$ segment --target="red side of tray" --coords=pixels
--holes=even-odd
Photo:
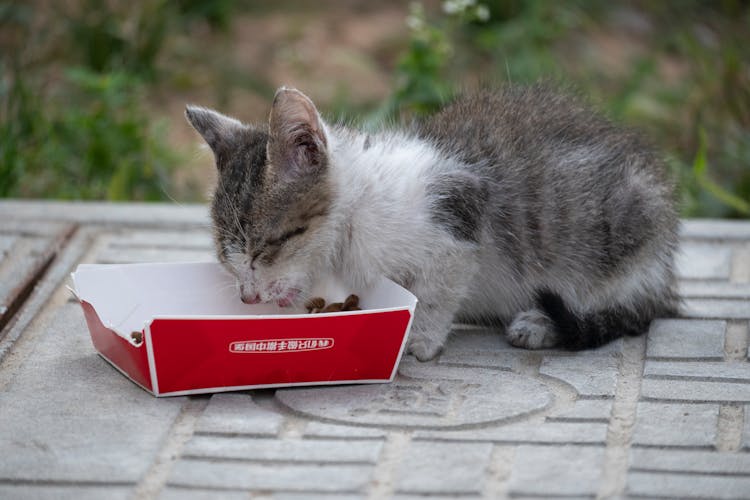
[[[208,392],[212,389],[270,385],[287,385],[363,381],[387,381],[391,379],[407,330],[411,315],[408,310],[394,310],[364,314],[347,314],[336,316],[218,319],[154,319],[147,332],[154,360],[157,394],[181,393],[185,391]],[[231,345],[238,343],[274,342],[274,349],[291,339],[332,339],[329,346],[312,350],[269,350],[237,352]]]
[[[94,346],[101,355],[117,367],[134,381],[146,389],[153,392],[146,347],[146,343],[136,346],[110,329],[103,325],[93,306],[85,301],[81,301],[84,314]]]

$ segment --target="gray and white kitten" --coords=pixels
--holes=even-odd
[[[419,299],[408,350],[422,361],[438,355],[455,320],[503,323],[510,344],[531,349],[556,347],[579,349],[597,346],[624,335],[641,335],[655,317],[675,314],[677,301],[673,288],[673,261],[678,223],[672,200],[672,188],[661,161],[642,140],[595,114],[574,99],[540,85],[473,93],[459,98],[426,121],[404,128],[370,134],[324,122],[311,100],[296,89],[280,88],[275,95],[268,125],[247,125],[211,110],[188,106],[186,117],[213,150],[220,177],[211,206],[218,259],[237,277],[243,302],[278,302],[281,306],[299,302],[319,275],[335,273],[347,278],[352,289],[360,289],[383,274],[412,291]]]

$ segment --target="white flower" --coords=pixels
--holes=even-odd
[[[408,15],[406,19],[406,25],[413,31],[418,31],[422,29],[424,25],[424,21],[420,17],[412,15]]]
[[[468,8],[473,6],[476,4],[476,0],[446,0],[442,6],[444,12],[449,15],[453,15],[462,14],[466,12]]]
[[[443,3],[442,7],[445,14],[452,15],[457,13],[459,8],[456,0],[448,0]]]
[[[487,6],[483,4],[479,4],[476,8],[476,16],[479,21],[485,22],[489,20],[490,16],[490,12]]]
[[[418,2],[412,2],[410,5],[410,14],[407,16],[406,21],[407,26],[413,31],[420,31],[424,29],[425,23],[424,7]]]

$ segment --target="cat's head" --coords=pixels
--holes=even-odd
[[[186,118],[203,137],[213,151],[218,171],[218,182],[211,204],[215,243],[219,260],[237,279],[241,299],[246,303],[275,302],[284,305],[299,301],[330,257],[333,229],[328,222],[332,196],[328,179],[329,147],[330,141],[326,127],[312,101],[299,91],[282,87],[276,93],[267,125],[250,126],[211,110],[190,106],[186,109]]]

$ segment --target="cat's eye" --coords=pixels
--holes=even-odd
[[[272,263],[280,251],[282,246],[289,240],[294,237],[303,234],[308,228],[304,226],[287,232],[277,238],[266,240],[261,249],[256,251],[251,254],[251,261],[250,265],[252,269],[255,269],[255,261],[260,258],[261,262],[268,264]]]
[[[283,244],[290,239],[296,236],[303,234],[308,228],[305,226],[303,226],[287,232],[283,234],[279,237],[268,241],[266,243],[267,246],[279,246]]]

